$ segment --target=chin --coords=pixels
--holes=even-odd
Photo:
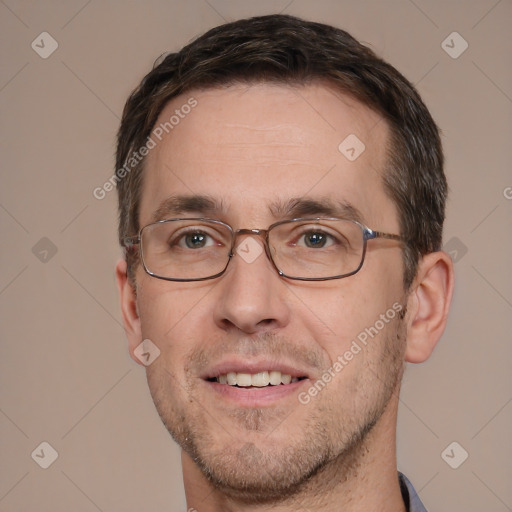
[[[216,453],[212,452],[199,455],[193,451],[189,453],[213,487],[229,497],[240,502],[253,504],[276,503],[297,495],[312,476],[328,463],[330,457],[309,446],[305,450],[289,447],[284,449],[265,445],[259,447],[254,443],[247,442],[238,448],[232,448]]]

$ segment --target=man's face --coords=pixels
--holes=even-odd
[[[364,265],[358,273],[345,279],[316,282],[290,280],[279,276],[263,251],[255,260],[236,252],[222,278],[198,282],[170,282],[150,277],[139,267],[136,273],[138,310],[143,339],[149,338],[162,353],[147,370],[149,386],[159,413],[172,435],[218,487],[237,492],[248,491],[268,497],[285,494],[322,467],[352,450],[384,413],[401,375],[404,345],[401,321],[387,312],[395,302],[404,303],[402,254],[398,242],[379,239],[369,242]],[[378,115],[357,102],[318,84],[299,88],[262,84],[199,91],[173,99],[156,123],[167,121],[192,95],[198,103],[147,156],[141,200],[140,226],[149,224],[166,200],[180,196],[208,196],[219,208],[160,211],[161,217],[206,217],[220,220],[235,228],[265,228],[277,221],[300,216],[325,216],[327,208],[347,204],[361,212],[362,222],[374,230],[399,233],[397,210],[385,193],[382,181],[388,137],[388,126]],[[266,371],[281,372],[294,378],[292,383],[259,388],[238,387],[218,382],[216,378],[230,373],[254,374]],[[365,144],[365,149],[353,162],[337,148],[352,133]],[[373,326],[372,334],[349,361],[344,355],[361,333]],[[317,395],[307,392],[317,380],[325,380]],[[308,202],[308,209],[290,210],[290,206]],[[251,242],[243,247],[258,254],[257,247]],[[332,379],[321,378],[330,367]],[[247,242],[248,235],[242,235],[236,244]],[[344,360],[341,371],[334,362]],[[343,215],[343,209],[329,213]]]

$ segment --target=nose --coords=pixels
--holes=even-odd
[[[217,289],[217,298],[214,315],[216,325],[225,330],[239,330],[247,334],[261,333],[284,327],[289,321],[290,314],[285,282],[278,274],[267,256],[260,240],[251,236],[244,236],[240,238],[226,272],[220,279]]]

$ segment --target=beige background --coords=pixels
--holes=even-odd
[[[112,175],[115,133],[126,97],[163,51],[175,50],[205,30],[226,20],[280,11],[340,26],[374,48],[416,84],[443,131],[451,190],[445,239],[456,260],[457,288],[448,329],[429,363],[407,369],[399,418],[399,468],[408,475],[431,511],[499,512],[512,510],[511,425],[512,237],[512,181],[511,162],[512,88],[511,0],[434,1],[420,0],[313,1],[289,0],[228,1],[224,0],[157,1],[0,1],[1,64],[0,107],[2,113],[0,215],[2,242],[0,265],[1,347],[0,359],[0,430],[1,442],[0,511],[185,511],[178,450],[159,420],[147,390],[143,369],[129,359],[121,322],[113,269],[117,256],[115,191],[100,201],[91,192]],[[470,44],[466,51],[454,60],[440,45],[455,30]],[[440,455],[454,440],[470,454],[467,460],[455,470]],[[58,42],[58,49],[44,60],[30,46],[44,30]],[[55,462],[46,470],[35,464],[50,456],[49,448],[33,451],[45,440],[59,453]],[[452,464],[461,460],[461,447],[449,452]],[[447,40],[453,51],[461,49],[461,39]]]

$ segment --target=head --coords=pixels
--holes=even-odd
[[[117,268],[125,322],[132,355],[143,339],[151,339],[161,354],[146,370],[154,401],[167,428],[207,479],[234,495],[262,499],[292,494],[330,464],[344,461],[348,470],[357,466],[355,454],[381,422],[393,422],[404,361],[420,362],[429,356],[444,328],[453,282],[450,258],[440,251],[447,189],[438,129],[414,87],[396,70],[341,29],[278,15],[242,20],[213,29],[176,53],[169,54],[148,74],[126,103],[118,139],[119,237],[121,244],[150,222],[172,218],[210,218],[230,225],[234,229],[265,229],[277,222],[294,218],[341,217],[359,221],[374,230],[399,236],[368,241],[362,269],[347,278],[322,281],[299,281],[280,276],[263,250],[262,240],[242,232],[245,252],[254,251],[254,258],[245,258],[235,250],[223,275],[204,281],[168,281],[149,276],[141,264],[140,246],[131,246]],[[294,383],[255,390],[222,384],[225,374],[274,371],[300,379]],[[342,153],[344,140],[360,140],[357,158],[351,160]]]

